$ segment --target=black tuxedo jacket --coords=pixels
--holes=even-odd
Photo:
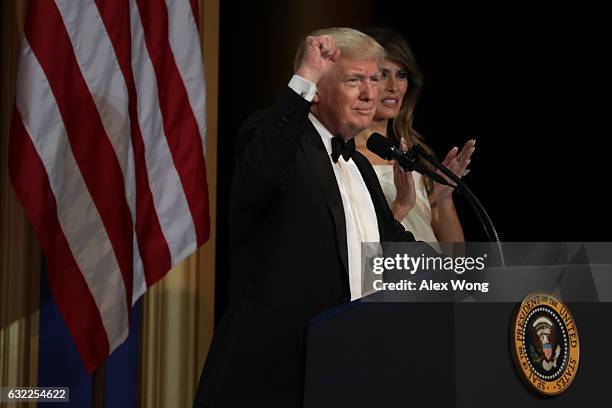
[[[350,300],[345,218],[340,194],[329,157],[320,136],[308,119],[310,104],[288,87],[270,111],[254,115],[245,122],[237,140],[243,148],[238,160],[231,192],[230,225],[232,268],[230,306],[217,328],[200,382],[195,405],[203,407],[240,407],[245,406],[300,407],[302,403],[304,345],[308,322],[315,314]],[[354,158],[374,203],[381,241],[414,241],[413,235],[397,222],[388,206],[373,168],[364,156],[356,152]]]

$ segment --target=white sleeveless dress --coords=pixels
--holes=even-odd
[[[416,201],[414,206],[407,215],[401,222],[404,227],[414,235],[416,240],[427,242],[438,242],[431,226],[432,213],[426,189],[422,179],[422,175],[414,171],[412,173],[416,190]],[[388,203],[391,204],[395,198],[397,193],[393,178],[393,165],[374,165],[373,167],[376,173],[385,196]]]

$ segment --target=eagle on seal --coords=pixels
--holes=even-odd
[[[557,367],[557,360],[561,352],[561,347],[556,340],[556,329],[554,323],[547,316],[543,315],[536,318],[531,326],[531,331],[534,345],[539,358],[535,359],[537,362],[541,362],[541,366],[547,371]]]

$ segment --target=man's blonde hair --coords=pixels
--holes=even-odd
[[[369,36],[355,29],[344,27],[333,27],[316,30],[306,36],[319,36],[328,35],[334,39],[336,46],[341,52],[341,58],[360,60],[375,59],[381,62],[386,56],[384,48]],[[305,38],[297,50],[294,62],[294,70],[298,69],[304,54],[305,46]]]

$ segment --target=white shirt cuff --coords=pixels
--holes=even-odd
[[[288,85],[290,88],[309,102],[312,101],[316,92],[316,85],[310,81],[303,78],[298,75],[294,74],[290,81]]]

